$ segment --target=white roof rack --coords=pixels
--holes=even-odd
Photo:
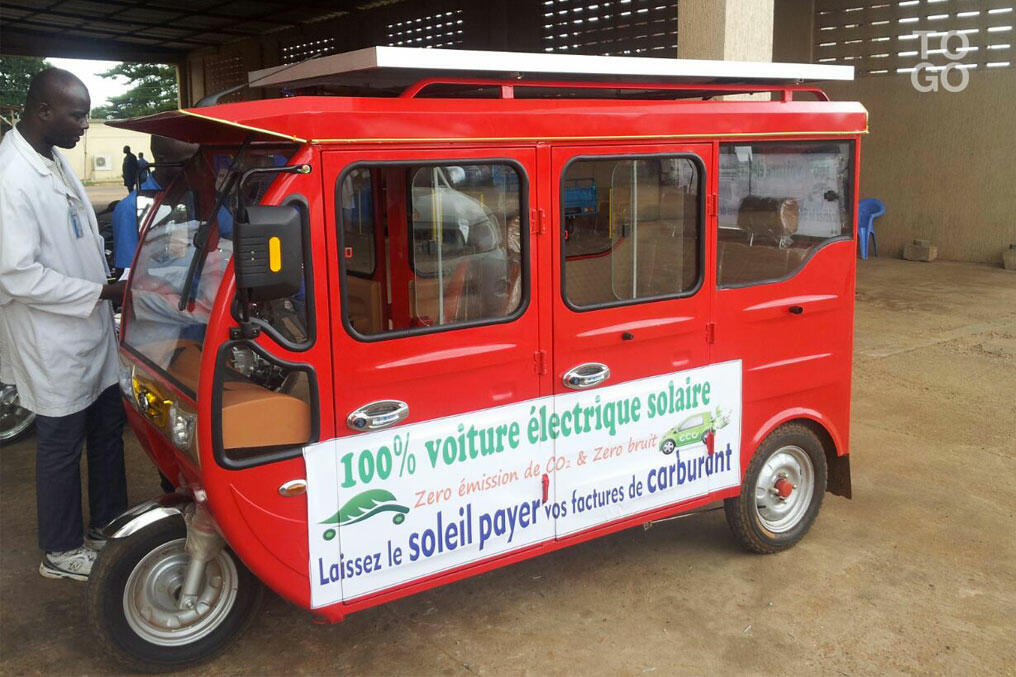
[[[269,86],[298,87],[324,85],[390,89],[408,86],[422,79],[434,77],[465,78],[492,78],[537,81],[553,80],[624,83],[758,84],[788,85],[812,82],[853,80],[854,70],[852,66],[809,64],[578,55],[574,54],[435,49],[379,46],[317,58],[249,73],[249,85],[259,87]]]

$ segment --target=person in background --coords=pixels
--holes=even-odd
[[[138,169],[137,184],[139,187],[148,179],[150,171],[150,164],[145,158],[143,152],[139,152],[137,157],[138,159]]]
[[[160,193],[182,170],[182,166],[199,150],[197,145],[176,140],[161,136],[152,136],[151,147],[155,163],[154,169],[140,185],[140,192]],[[125,276],[133,260],[139,237],[138,200],[138,189],[134,189],[123,199],[119,201],[113,212],[113,267],[125,269]]]
[[[122,173],[124,186],[127,188],[128,192],[134,190],[137,184],[138,170],[138,162],[137,158],[131,151],[130,147],[125,144],[123,151],[125,156],[122,165]]]
[[[126,509],[127,498],[122,433],[125,417],[118,385],[118,361],[111,302],[123,299],[123,282],[107,284],[108,271],[95,215],[82,185],[63,156],[53,147],[74,148],[88,127],[89,94],[83,83],[68,71],[50,67],[31,79],[21,120],[0,142],[0,345],[4,376],[12,376],[23,406],[37,414],[36,485],[39,547],[45,552],[38,572],[48,578],[88,579],[98,549],[105,544],[100,529]],[[80,457],[87,442],[89,521],[85,539],[81,500]]]

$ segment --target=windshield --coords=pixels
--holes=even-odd
[[[216,191],[230,184],[230,177],[255,167],[284,166],[296,146],[256,146],[239,149],[204,149],[193,158],[167,189],[140,246],[131,280],[130,296],[124,310],[124,343],[166,373],[191,394],[196,393],[200,364],[200,354],[211,309],[225,269],[232,254],[232,230],[237,208],[236,191],[231,190],[213,216],[213,210],[218,202]],[[208,219],[210,230],[199,275],[195,276],[191,297],[195,300],[184,311],[178,308],[191,262],[197,252],[195,236]],[[271,173],[255,176],[243,185],[244,204],[257,204],[278,175]]]

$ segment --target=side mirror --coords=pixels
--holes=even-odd
[[[292,205],[276,206],[247,206],[240,221],[234,224],[234,266],[238,291],[245,295],[248,301],[264,301],[292,296],[301,289],[303,282],[303,259],[302,215],[298,208]]]

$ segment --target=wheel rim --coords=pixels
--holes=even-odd
[[[138,636],[151,643],[162,646],[180,646],[195,642],[207,636],[219,626],[233,607],[237,595],[238,573],[232,558],[224,551],[206,565],[204,583],[193,609],[180,609],[177,602],[189,559],[184,547],[186,539],[181,538],[164,544],[148,553],[135,567],[127,581],[124,592],[123,605],[127,623]]]
[[[662,450],[663,452],[668,454],[673,452],[677,444],[671,440],[667,440],[663,443]]]
[[[20,406],[20,402],[16,387],[7,385],[0,392],[0,440],[7,440],[18,436],[33,424],[35,417],[34,413]]]
[[[774,533],[784,533],[796,527],[806,515],[814,494],[814,467],[808,454],[801,447],[790,445],[781,448],[771,455],[760,471],[755,488],[755,509],[760,522],[765,528]]]

